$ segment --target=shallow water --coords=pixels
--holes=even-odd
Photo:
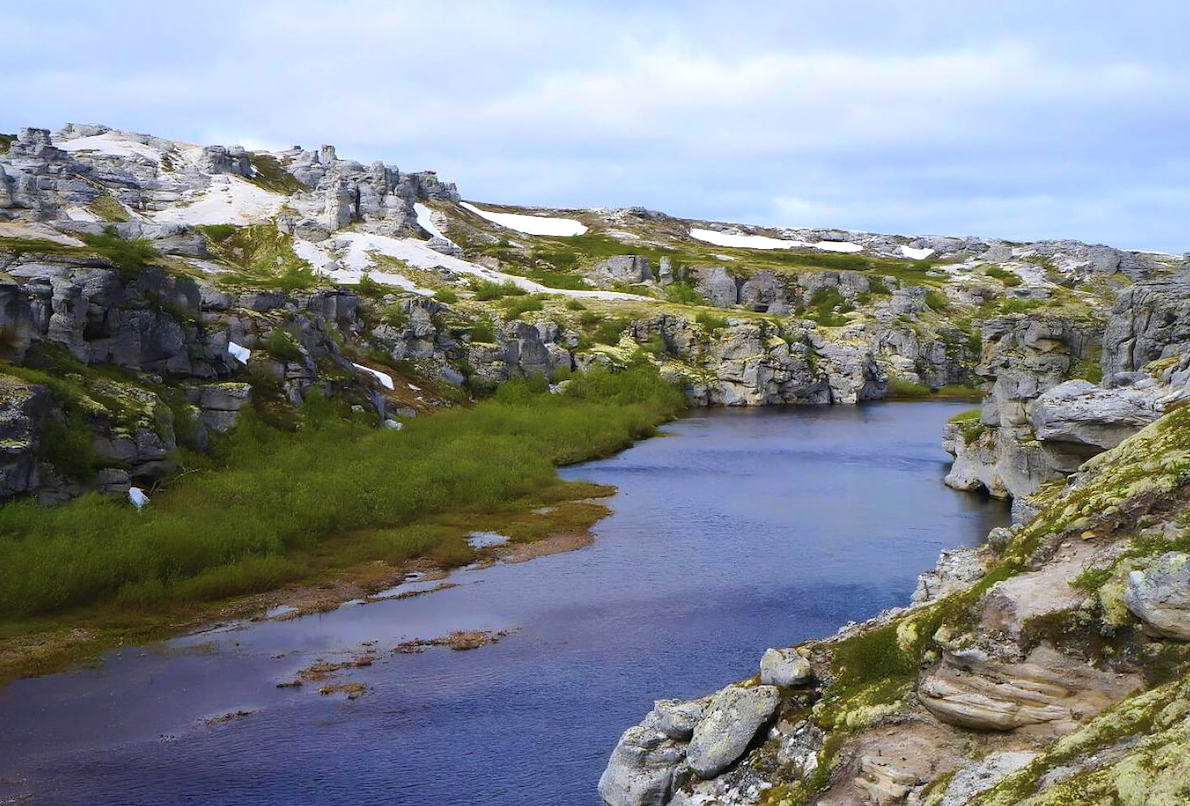
[[[34,803],[205,804],[597,804],[596,780],[619,734],[643,715],[655,698],[697,696],[754,672],[763,649],[831,633],[841,625],[907,602],[917,575],[946,547],[975,544],[1009,517],[1004,505],[942,486],[948,459],[938,446],[943,423],[959,403],[881,403],[857,408],[703,412],[665,428],[672,437],[649,440],[611,459],[568,468],[563,475],[617,485],[612,515],[597,526],[594,546],[525,563],[464,570],[450,576],[455,587],[409,598],[345,606],[334,612],[292,620],[244,624],[107,655],[100,667],[15,683],[0,692],[0,801],[28,794]],[[358,653],[366,642],[375,642],[376,662],[340,676],[369,687],[360,700],[320,696],[315,684],[296,689],[274,687],[319,659],[346,659]],[[459,629],[510,630],[499,643],[463,653],[435,647],[420,654],[389,653],[401,641],[437,636]],[[210,726],[203,719],[239,709],[252,714]]]

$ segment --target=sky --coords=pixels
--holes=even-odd
[[[776,226],[819,226],[907,234],[968,234],[1021,240],[1063,238],[1180,253],[1190,250],[1190,4],[1180,0],[1081,0],[749,2],[538,2],[531,0],[404,2],[222,2],[60,2],[0,5],[0,132],[85,121],[192,142],[271,148],[335,144],[341,157],[394,164],[404,170],[435,169],[471,200],[566,207],[644,206],[679,216]]]

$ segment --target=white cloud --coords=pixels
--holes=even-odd
[[[184,4],[123,3],[119,14],[82,1],[48,11],[0,11],[0,28],[10,34],[0,60],[6,91],[0,130],[81,119],[186,139],[273,148],[334,142],[342,155],[366,161],[380,157],[407,169],[436,168],[470,197],[495,201],[578,205],[638,203],[701,218],[755,218],[758,223],[812,223],[937,231],[968,223],[975,233],[1014,225],[1051,235],[1179,241],[1187,210],[1176,191],[1189,177],[1178,161],[1190,121],[1190,59],[1181,43],[1190,9],[1170,0],[1128,10],[1101,0],[1041,6],[1020,0],[958,6],[933,0],[904,4],[736,4],[728,15],[720,4],[690,2],[677,14],[671,6],[620,2],[592,5],[521,2],[275,2],[243,4],[209,0],[200,15]],[[94,42],[136,41],[95,58]]]

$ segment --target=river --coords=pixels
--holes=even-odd
[[[938,447],[944,421],[963,406],[945,401],[821,408],[703,411],[664,427],[667,436],[646,441],[612,458],[567,468],[564,476],[617,485],[611,516],[596,525],[593,546],[528,562],[455,572],[449,590],[284,621],[249,622],[106,655],[97,666],[15,683],[0,691],[0,800],[52,804],[477,804],[597,806],[596,781],[617,738],[661,697],[695,697],[755,672],[762,650],[832,633],[841,625],[907,602],[918,573],[932,566],[942,548],[979,543],[991,527],[1008,523],[1006,505],[944,487],[948,456]],[[380,650],[373,665],[343,673],[368,690],[357,700],[318,695],[316,686],[276,688],[316,660],[352,657],[365,643]],[[390,653],[391,647],[410,638],[440,636],[457,629],[509,630],[499,643],[464,652],[435,647],[419,654]],[[248,715],[214,725],[206,718],[238,710]]]

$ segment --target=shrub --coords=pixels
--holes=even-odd
[[[158,255],[148,241],[143,239],[125,240],[118,236],[114,227],[107,227],[102,234],[83,234],[79,236],[87,246],[110,262],[122,275],[132,276],[137,274],[151,263]]]
[[[524,313],[543,310],[543,302],[541,296],[533,295],[535,296],[515,297],[507,297],[500,300],[499,304],[505,315],[511,319],[515,319]]]
[[[566,300],[565,306],[567,310],[574,311],[582,311],[586,310],[586,306],[579,300],[573,298]]]
[[[397,330],[404,330],[408,322],[408,315],[403,309],[400,303],[396,303],[385,307],[381,315],[381,321],[385,324]]]
[[[930,390],[928,386],[899,377],[894,377],[889,381],[888,392],[888,397],[893,398],[922,398],[930,395]]]
[[[509,296],[522,296],[529,293],[511,281],[506,281],[499,283],[486,280],[476,280],[471,282],[476,299],[482,301],[494,300]]]
[[[465,510],[493,513],[560,483],[554,466],[608,455],[653,432],[658,423],[682,411],[684,396],[647,367],[636,366],[616,374],[595,371],[574,377],[563,395],[539,394],[544,378],[510,384],[496,399],[412,420],[398,433],[327,415],[314,426],[286,435],[264,425],[252,409],[242,411],[236,431],[224,442],[219,468],[195,472],[154,495],[152,504],[138,513],[125,504],[91,494],[49,511],[25,500],[0,507],[0,615],[20,618],[117,597],[137,607],[169,599],[209,600],[273,587],[306,571],[294,553],[316,549],[331,538],[363,534],[353,543],[370,558],[428,555],[449,561],[467,560],[457,532],[426,527],[427,518]]]
[[[599,313],[592,311],[585,311],[579,315],[579,324],[585,328],[588,328],[594,326],[603,321],[604,317]]]
[[[456,292],[448,288],[440,288],[435,292],[434,297],[438,301],[449,304],[457,302],[459,298]]]
[[[293,336],[283,328],[275,328],[264,338],[263,345],[265,351],[278,360],[287,361],[297,361],[301,359],[301,351]]]
[[[1021,278],[1016,274],[999,266],[994,265],[990,265],[984,268],[984,274],[999,280],[1007,287],[1015,287],[1022,284]]]
[[[495,330],[491,322],[485,319],[479,319],[470,326],[470,337],[472,342],[485,343],[494,343],[497,341]]]
[[[714,315],[705,311],[697,314],[694,321],[709,332],[721,329],[728,326],[728,321],[726,317]]]
[[[694,286],[687,281],[676,281],[665,287],[665,298],[670,302],[689,305],[703,305],[707,304],[705,298],[695,290]]]
[[[949,306],[949,302],[946,296],[941,292],[935,289],[932,289],[926,292],[925,299],[926,305],[934,311],[941,311],[946,310]]]
[[[629,323],[627,319],[619,318],[612,318],[602,321],[594,330],[591,337],[595,343],[607,345],[617,345]]]

